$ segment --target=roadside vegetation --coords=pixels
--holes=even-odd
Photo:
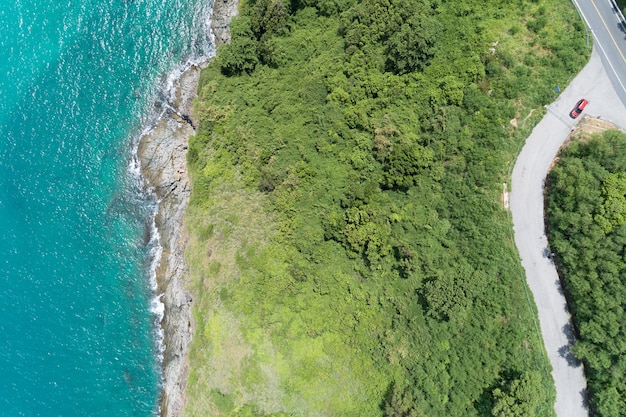
[[[621,417],[626,416],[626,237],[626,135],[618,131],[608,131],[602,135],[597,135],[585,141],[574,142],[560,153],[558,163],[550,173],[546,197],[550,244],[555,254],[579,336],[574,349],[575,356],[584,362],[591,396],[591,406],[598,417]]]
[[[567,0],[364,0],[259,0],[242,3],[239,16],[231,24],[232,40],[203,73],[195,110],[200,125],[187,150],[193,188],[187,219],[191,241],[187,251],[194,302],[195,331],[191,349],[186,414],[198,416],[525,416],[553,416],[554,389],[547,360],[500,194],[513,160],[546,105],[554,99],[556,85],[564,87],[588,59],[583,26]]]

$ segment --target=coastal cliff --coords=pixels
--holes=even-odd
[[[185,286],[187,271],[184,260],[184,255],[187,239],[184,223],[185,211],[191,192],[186,162],[186,157],[188,138],[194,134],[196,122],[193,116],[193,100],[197,93],[197,87],[201,69],[209,63],[191,66],[175,81],[173,97],[169,98],[169,102],[158,103],[157,106],[165,106],[165,111],[155,127],[139,140],[138,156],[144,178],[155,194],[158,202],[158,211],[155,221],[160,237],[162,252],[156,272],[157,292],[164,304],[164,315],[161,326],[164,333],[163,372],[163,387],[160,407],[162,416],[172,417],[179,416],[185,404],[185,389],[188,372],[188,351],[192,335],[192,298]],[[238,0],[216,0],[213,6],[211,25],[217,46],[230,40],[229,21],[237,14]]]

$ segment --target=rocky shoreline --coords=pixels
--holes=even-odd
[[[191,66],[175,82],[175,94],[170,103],[162,103],[166,108],[164,114],[153,129],[141,138],[137,152],[143,176],[155,194],[158,201],[158,211],[155,221],[160,237],[162,252],[156,272],[157,292],[164,304],[164,315],[161,325],[164,333],[163,374],[163,383],[160,406],[161,416],[169,417],[179,416],[185,404],[185,390],[188,372],[188,352],[193,332],[192,309],[192,297],[185,287],[187,279],[187,270],[184,260],[184,254],[187,238],[184,222],[185,212],[191,191],[186,162],[187,140],[195,131],[196,122],[193,117],[193,100],[196,96],[201,68],[209,63]],[[238,0],[214,0],[211,20],[211,26],[216,45],[230,41],[229,24],[231,19],[237,12]]]

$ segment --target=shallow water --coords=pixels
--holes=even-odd
[[[207,34],[210,0],[43,0],[18,0],[4,3],[0,11],[0,284],[0,416],[148,416],[157,412],[160,378],[158,320],[149,308],[153,295],[150,283],[151,253],[155,251],[151,228],[154,203],[146,194],[131,161],[135,138],[152,116],[153,103],[167,73],[182,63],[201,59],[212,52]]]

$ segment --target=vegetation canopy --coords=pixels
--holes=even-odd
[[[549,176],[549,186],[546,194],[550,244],[556,255],[579,335],[574,351],[577,358],[584,361],[591,395],[591,403],[596,415],[603,417],[626,417],[626,312],[626,134],[616,131],[608,131],[601,136],[596,136],[585,142],[576,142],[560,153],[558,163]]]
[[[554,389],[518,259],[500,194],[509,168],[521,144],[541,114],[541,106],[555,99],[555,85],[564,86],[587,59],[584,31],[570,3],[564,0],[362,0],[257,0],[244,3],[232,24],[232,43],[221,47],[214,62],[203,72],[196,107],[199,128],[189,144],[188,161],[194,186],[188,216],[191,241],[187,251],[194,295],[195,332],[190,357],[187,415],[238,416],[552,416]]]

